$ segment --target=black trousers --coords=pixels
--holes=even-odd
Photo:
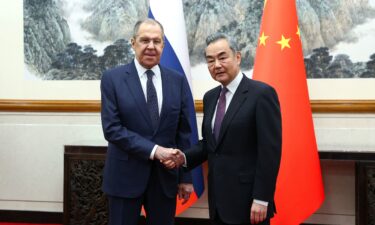
[[[112,196],[108,196],[109,204],[109,225],[137,225],[140,215],[142,204],[146,212],[146,225],[173,225],[176,208],[176,197],[172,198],[167,197],[162,189],[158,176],[157,172],[153,167],[148,185],[148,186],[145,192],[142,197],[136,198],[124,198]]]

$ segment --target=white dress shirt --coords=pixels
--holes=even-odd
[[[155,87],[157,96],[158,104],[159,115],[160,115],[162,106],[163,99],[162,84],[161,73],[160,69],[158,65],[156,65],[150,69],[156,74],[153,76],[152,81]],[[139,63],[135,57],[134,61],[137,72],[140,79],[141,84],[145,99],[147,103],[147,76],[146,71],[149,70],[145,68],[141,65]],[[150,155],[150,159],[154,159],[155,152],[158,146],[159,145],[155,145],[152,150],[152,151]]]

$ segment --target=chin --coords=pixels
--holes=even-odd
[[[152,68],[154,66],[158,64],[158,62],[154,61],[150,61],[152,62],[148,61],[143,63],[144,67]]]
[[[217,81],[221,82],[227,80],[224,76],[217,76],[216,79]]]

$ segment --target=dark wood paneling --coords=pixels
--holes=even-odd
[[[375,153],[366,152],[347,152],[329,151],[320,151],[319,154],[320,159],[329,160],[342,160],[361,161],[375,161]],[[374,151],[375,152],[375,148]]]
[[[64,225],[71,225],[81,224],[94,225],[104,225],[108,224],[108,205],[106,195],[101,191],[102,177],[102,171],[104,166],[106,147],[80,146],[65,146],[64,163]]]
[[[356,225],[375,225],[375,161],[363,161],[356,163]]]
[[[28,211],[24,211],[4,210],[0,210],[0,222],[4,222],[25,223],[47,223],[62,224],[63,220],[63,214],[60,212],[50,212]]]

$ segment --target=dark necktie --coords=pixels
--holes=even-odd
[[[154,76],[154,72],[152,70],[148,70],[146,71],[147,77],[147,83],[146,87],[147,95],[147,105],[154,130],[156,129],[158,123],[159,117],[158,101],[155,87],[153,83],[152,78]]]
[[[216,116],[215,118],[213,132],[216,140],[218,140],[219,135],[222,122],[223,119],[225,114],[226,102],[226,94],[228,90],[226,87],[223,87],[221,91],[217,106],[216,112]]]

